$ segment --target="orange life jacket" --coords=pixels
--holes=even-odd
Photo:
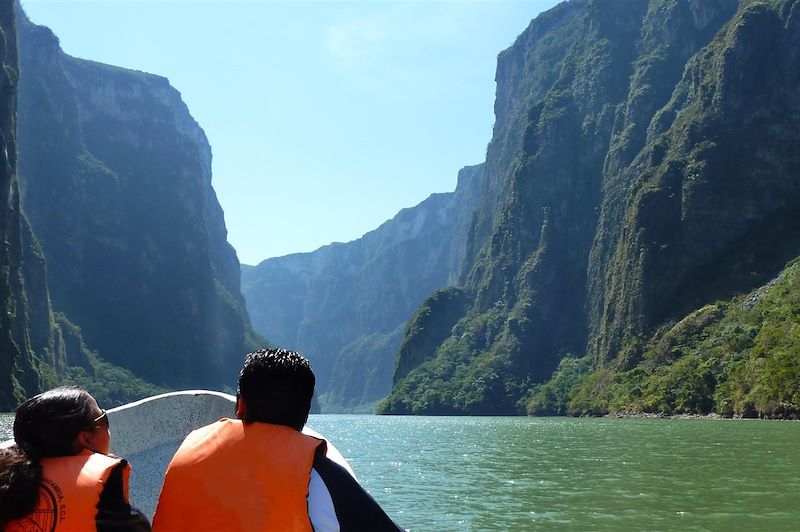
[[[323,440],[307,436],[290,427],[256,422],[247,424],[237,420],[224,419],[194,431],[186,438],[168,466],[153,522],[153,531],[215,531],[312,530],[307,504],[308,489],[314,456],[318,447],[326,445]]]
[[[96,530],[96,519],[101,492],[113,468],[122,463],[122,459],[85,450],[77,455],[42,459],[43,479],[39,492],[39,501],[36,509],[29,515],[6,525],[5,532],[56,531],[87,531]],[[123,473],[123,495],[128,503],[128,480],[131,467],[126,464]]]

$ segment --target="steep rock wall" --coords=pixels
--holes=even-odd
[[[77,339],[77,345],[67,343],[52,309],[47,282],[47,266],[43,251],[21,208],[19,180],[17,174],[17,122],[18,56],[15,11],[18,7],[11,3],[4,3],[0,11],[0,56],[3,68],[0,77],[0,179],[0,204],[5,205],[4,216],[0,217],[0,232],[3,244],[0,254],[0,303],[2,310],[0,317],[0,409],[6,411],[13,410],[20,402],[67,377],[69,366],[90,368],[79,333],[70,337]]]
[[[519,146],[510,165],[498,165],[487,160],[487,168],[503,168],[502,179],[478,210],[475,228],[491,220],[491,231],[462,280],[472,299],[462,318],[435,351],[416,359],[424,361],[399,381],[382,411],[402,413],[509,413],[525,411],[525,396],[534,384],[546,381],[565,355],[582,354],[602,336],[601,326],[642,331],[647,321],[635,307],[626,317],[612,309],[605,318],[598,318],[607,291],[601,286],[632,278],[628,269],[640,247],[626,244],[619,248],[631,255],[618,263],[623,271],[608,272],[609,242],[614,242],[613,227],[624,227],[636,235],[638,218],[627,218],[629,189],[639,170],[628,170],[637,154],[649,149],[654,122],[665,122],[664,108],[672,99],[687,62],[707,45],[738,8],[735,1],[654,0],[648,3],[597,1],[565,3],[535,19],[511,49],[500,56],[498,72],[508,70],[502,59],[517,56],[516,65],[544,61],[547,65],[526,71],[544,86],[515,104],[524,116],[505,135],[514,135]],[[510,75],[507,88],[498,76],[498,102],[504,102],[520,83]],[[636,304],[636,287],[617,300],[620,305]],[[499,124],[510,104],[499,103],[495,106]],[[659,288],[655,288],[646,300],[657,307]],[[485,217],[490,202],[500,205],[493,217]],[[652,274],[655,280],[669,267],[662,263]],[[619,353],[608,347],[601,360]],[[414,364],[400,360],[406,370]],[[497,127],[492,143],[499,142]]]
[[[689,61],[669,101],[651,119],[645,132],[647,144],[611,185],[609,197],[618,205],[599,232],[597,271],[605,273],[596,285],[596,312],[590,351],[602,364],[624,354],[624,365],[634,364],[641,354],[636,348],[642,336],[663,321],[677,317],[708,302],[752,289],[772,278],[788,260],[800,254],[800,240],[796,239],[800,207],[800,160],[797,153],[800,110],[796,93],[800,52],[800,5],[796,2],[745,2],[709,45]]]
[[[80,327],[86,342],[110,362],[129,369],[151,381],[173,387],[231,387],[243,355],[252,345],[252,335],[239,287],[238,261],[227,240],[222,212],[211,186],[211,152],[203,132],[165,78],[69,57],[60,50],[57,39],[48,28],[35,26],[20,17],[20,84],[19,137],[23,204],[48,260],[47,278],[55,306]]]
[[[0,204],[3,208],[3,214],[0,218],[0,235],[3,244],[0,250],[0,359],[0,408],[7,410],[13,408],[23,397],[39,388],[39,376],[35,368],[36,363],[28,328],[28,297],[25,290],[23,258],[28,250],[23,237],[28,235],[26,224],[20,210],[17,174],[16,139],[16,120],[18,65],[14,4],[5,1],[0,7],[0,60],[2,64],[0,71]],[[42,294],[31,294],[34,298]]]

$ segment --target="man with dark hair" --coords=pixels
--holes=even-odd
[[[325,441],[302,432],[309,413],[316,379],[307,360],[297,353],[280,349],[262,349],[247,355],[240,375],[236,404],[236,420],[224,419],[195,431],[186,438],[168,466],[153,523],[153,531],[214,530],[400,530],[347,470],[327,457]]]
[[[261,349],[246,356],[244,367],[240,373],[237,397],[237,416],[246,423],[259,422],[290,426],[300,431],[307,420],[315,385],[315,377],[307,360],[297,353],[280,349],[267,350]]]

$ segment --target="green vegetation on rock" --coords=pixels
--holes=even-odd
[[[640,342],[635,351],[641,353],[637,364],[627,370],[630,360],[593,370],[589,358],[579,359],[565,358],[550,381],[536,390],[528,406],[529,414],[600,415],[611,413],[700,414],[715,413],[728,416],[777,418],[800,418],[800,268],[794,262],[776,280],[748,295],[704,306],[676,323],[663,325],[647,342]]]
[[[43,366],[42,371],[45,376],[44,383],[46,388],[62,385],[76,385],[88,390],[103,407],[108,408],[169,391],[167,388],[156,386],[138,377],[132,372],[109,363],[100,358],[97,353],[90,351],[84,344],[80,328],[73,324],[61,312],[54,315],[56,332],[59,338],[59,347],[63,347],[65,363],[64,367],[57,367],[55,372],[51,367]]]

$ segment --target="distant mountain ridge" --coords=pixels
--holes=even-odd
[[[352,242],[330,244],[315,251],[265,260],[256,267],[242,267],[242,287],[255,328],[277,345],[296,349],[310,358],[318,378],[323,408],[327,411],[357,409],[383,398],[390,390],[396,356],[403,334],[405,323],[429,292],[457,281],[460,274],[472,212],[479,198],[483,165],[462,168],[455,192],[433,195],[415,207],[405,209],[375,230]]]

